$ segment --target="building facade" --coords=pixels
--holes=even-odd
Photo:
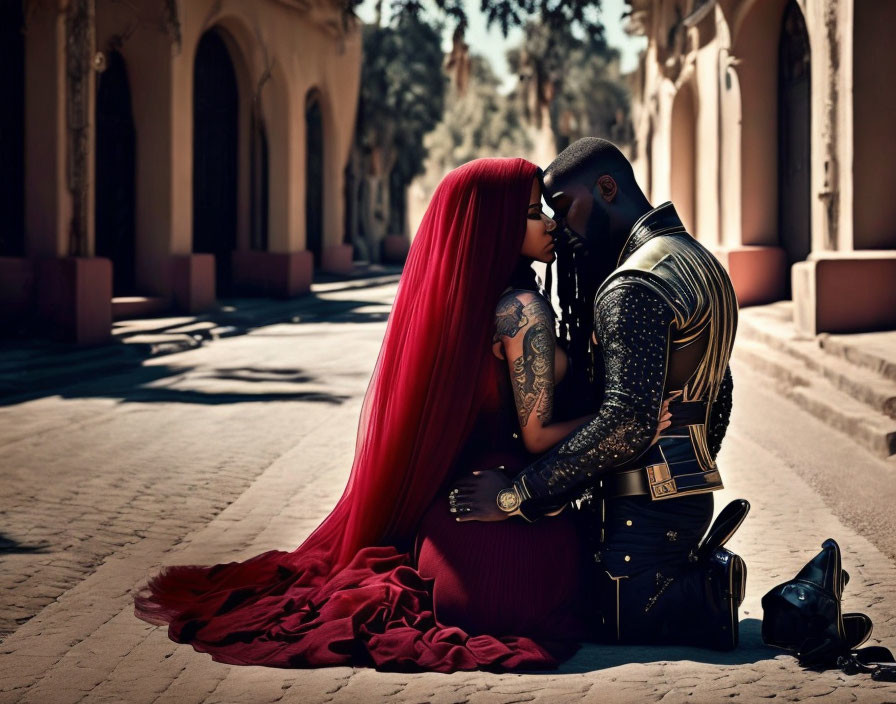
[[[886,87],[896,65],[889,28],[896,24],[896,3],[867,0],[630,0],[629,32],[646,36],[649,44],[632,79],[636,173],[652,201],[672,200],[689,229],[726,263],[742,306],[793,297],[795,326],[802,335],[896,328],[896,141],[888,124],[896,105],[896,93]]]
[[[3,95],[0,151],[3,155],[0,251],[0,315],[8,328],[23,319],[39,322],[63,338],[88,343],[108,339],[112,318],[166,307],[194,312],[211,306],[217,297],[238,293],[289,296],[308,290],[314,268],[341,272],[351,267],[351,246],[344,243],[344,172],[353,135],[360,73],[361,43],[358,23],[337,0],[2,0]]]

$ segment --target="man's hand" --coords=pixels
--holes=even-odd
[[[473,521],[493,522],[504,520],[513,514],[502,511],[497,504],[497,496],[501,490],[509,487],[510,483],[506,476],[501,472],[496,470],[486,470],[482,471],[474,471],[472,475],[457,482],[449,493],[450,512],[457,514],[456,520],[460,522]]]
[[[671,426],[671,420],[672,416],[669,408],[671,403],[679,398],[684,393],[681,391],[674,391],[664,401],[661,409],[659,423],[655,434],[651,442],[651,445],[655,444],[659,439],[664,430]]]

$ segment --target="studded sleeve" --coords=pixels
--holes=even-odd
[[[597,416],[571,434],[555,448],[518,474],[513,483],[523,499],[521,512],[529,521],[537,517],[595,481],[602,472],[636,458],[649,447],[657,428],[665,378],[668,337],[675,313],[660,295],[632,278],[599,297],[595,310],[595,330],[605,366],[605,392]]]
[[[711,416],[709,420],[707,439],[710,454],[714,461],[721,448],[729,424],[733,398],[733,380],[729,366],[726,370],[715,401],[712,406]]]

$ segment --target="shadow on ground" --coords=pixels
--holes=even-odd
[[[109,397],[129,401],[151,402],[156,401],[213,404],[301,400],[340,404],[348,398],[316,390],[263,393],[208,393],[200,391],[140,386],[163,378],[190,372],[189,368],[158,365],[145,366],[146,360],[163,354],[183,351],[217,338],[244,335],[262,327],[277,324],[301,326],[309,323],[358,324],[384,322],[388,317],[388,311],[362,309],[383,308],[382,304],[371,300],[330,300],[309,296],[299,300],[259,303],[257,299],[222,300],[220,309],[194,319],[206,324],[204,329],[193,332],[184,330],[194,324],[180,319],[160,318],[158,327],[151,323],[128,330],[125,323],[110,344],[92,348],[37,341],[17,343],[7,340],[0,351],[0,407],[57,394],[66,398]],[[312,383],[314,379],[298,370],[249,368],[218,370],[218,378],[231,381]],[[183,342],[163,351],[159,345],[128,342],[139,337],[180,337]]]
[[[121,372],[112,376],[88,380],[57,391],[62,398],[112,398],[122,402],[153,403],[157,402],[214,405],[238,403],[261,403],[275,401],[304,401],[334,404],[340,404],[348,400],[349,396],[330,393],[319,389],[325,382],[298,369],[285,369],[253,367],[212,370],[208,372],[192,367],[161,365],[152,365]],[[166,379],[175,379],[194,372],[199,372],[191,381],[224,380],[244,382],[291,383],[300,387],[294,391],[206,391],[194,388],[181,389],[171,386],[149,384],[163,384]],[[306,385],[317,385],[318,388],[300,389]]]
[[[570,674],[591,672],[633,663],[644,664],[674,661],[685,661],[718,665],[743,665],[773,659],[783,652],[764,645],[761,639],[761,621],[753,618],[740,620],[740,644],[737,649],[726,652],[674,645],[642,646],[585,644],[575,656],[556,671],[550,671],[551,675],[557,672]]]
[[[43,553],[50,552],[50,545],[47,543],[40,543],[31,545],[19,542],[0,533],[0,555],[9,554],[36,553]]]

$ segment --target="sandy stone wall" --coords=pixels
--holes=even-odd
[[[672,199],[693,235],[718,252],[739,285],[742,305],[793,297],[807,320],[828,320],[823,331],[814,322],[802,331],[809,335],[824,331],[851,332],[848,302],[840,302],[834,311],[816,295],[822,284],[815,270],[819,260],[850,259],[850,265],[836,269],[853,275],[867,265],[879,270],[881,258],[896,262],[896,205],[890,196],[896,186],[896,144],[886,133],[887,117],[896,106],[886,81],[893,63],[886,30],[896,19],[894,7],[869,0],[818,0],[630,0],[629,31],[647,36],[649,42],[634,81],[633,114],[638,145],[636,169],[654,202]],[[896,327],[895,314],[886,310],[896,285],[874,278],[881,300],[872,328]],[[862,280],[836,281],[838,289],[862,286]]]

